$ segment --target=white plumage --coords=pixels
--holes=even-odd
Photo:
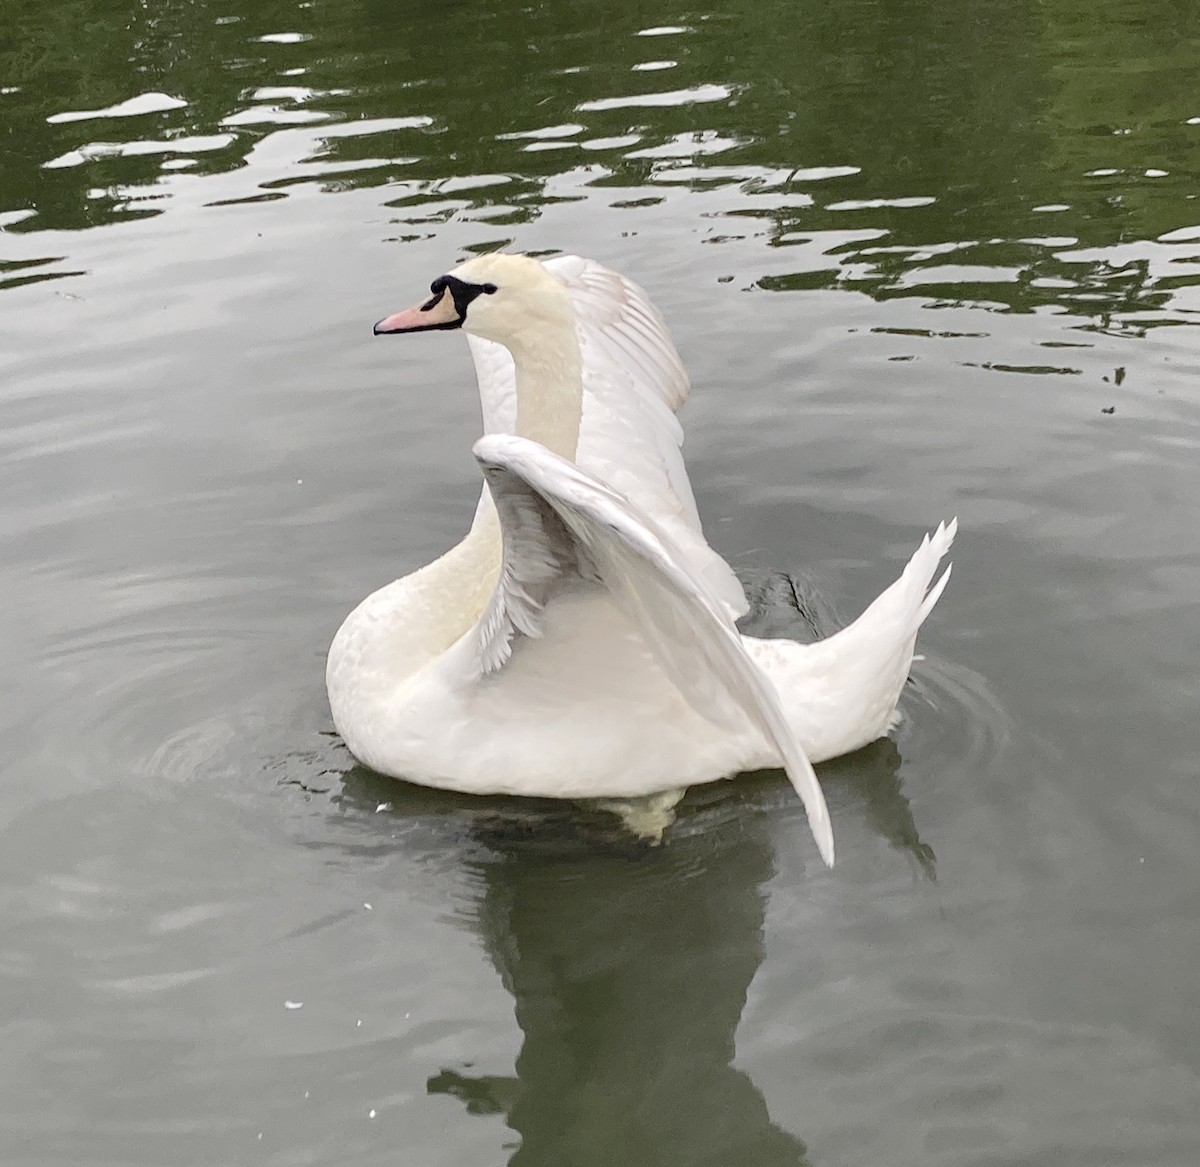
[[[326,679],[335,723],[354,756],[378,771],[419,783],[462,791],[574,798],[635,798],[769,766],[783,766],[804,802],[818,850],[832,864],[833,842],[828,813],[811,763],[855,749],[888,732],[910,664],[917,631],[946,583],[933,577],[955,534],[954,522],[927,536],[903,573],[852,625],[816,645],[743,637],[733,623],[747,606],[734,572],[705,542],[680,450],[683,435],[674,412],[687,396],[688,380],[659,313],[637,286],[593,261],[567,256],[543,263],[514,254],[474,258],[434,284],[434,299],[377,325],[383,332],[462,326],[467,331],[478,374],[485,433],[474,449],[486,482],[472,528],[462,543],[432,564],[371,594],[346,619],[330,649]]]

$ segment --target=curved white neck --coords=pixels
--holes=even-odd
[[[573,461],[577,451],[582,414],[582,359],[570,300],[552,307],[542,305],[536,316],[530,316],[519,331],[503,340],[514,361],[517,405],[515,432]],[[453,550],[401,582],[408,588],[408,614],[420,612],[419,628],[409,630],[413,643],[393,644],[389,650],[413,662],[442,651],[469,630],[480,617],[498,578],[502,556],[502,538],[497,513],[486,496],[469,532]],[[401,629],[394,634],[403,640]]]
[[[583,406],[582,358],[570,301],[559,311],[530,320],[528,326],[505,341],[515,365],[517,409],[515,434],[537,442],[563,457],[574,460],[577,450]]]
[[[426,567],[372,594],[347,618],[330,649],[330,698],[342,712],[339,725],[350,725],[358,707],[371,709],[373,699],[392,700],[399,684],[439,658],[478,623],[501,571],[503,548],[499,517],[486,492],[470,530],[458,545]],[[577,453],[583,409],[582,358],[572,303],[564,288],[561,297],[552,293],[536,301],[515,329],[496,339],[507,347],[514,361],[516,400],[515,432],[572,461]],[[342,664],[354,662],[348,674]]]
[[[557,357],[548,361],[542,353],[535,359],[517,360],[517,435],[534,440],[553,452],[571,460],[576,457],[582,413],[582,389],[580,361],[576,344],[573,362]]]

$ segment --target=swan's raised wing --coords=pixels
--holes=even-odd
[[[541,610],[557,588],[580,577],[603,583],[622,610],[636,623],[654,656],[688,703],[706,718],[725,726],[753,725],[778,751],[789,777],[803,801],[817,846],[827,863],[833,863],[833,840],[827,808],[813,769],[789,727],[773,685],[746,653],[730,615],[703,575],[694,570],[666,531],[599,479],[534,442],[510,435],[489,435],[479,440],[474,447],[500,517],[504,544],[502,573],[479,628],[478,659],[481,673],[502,669],[518,636],[539,636]]]
[[[638,395],[665,405],[674,414],[690,394],[690,382],[663,317],[641,286],[596,261],[573,255],[565,255],[544,261],[543,266],[566,284],[596,360],[627,372],[629,380],[625,387]]]
[[[674,414],[689,394],[689,380],[661,315],[641,287],[595,261],[569,255],[544,261],[544,266],[564,283],[571,297],[582,361],[583,407],[576,463],[625,496],[670,534],[689,563],[704,576],[714,593],[736,618],[747,610],[744,592],[733,571],[705,542],[682,454],[683,430]],[[502,345],[468,334],[479,383],[485,434],[514,433],[516,421],[515,373],[511,356]]]

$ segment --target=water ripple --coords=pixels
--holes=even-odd
[[[185,108],[188,103],[183,99],[164,93],[151,92],[139,95],[103,109],[66,112],[51,115],[46,118],[47,123],[54,124],[94,119],[131,117]]]
[[[581,111],[604,111],[631,108],[649,108],[683,106],[692,104],[724,101],[733,96],[736,91],[734,86],[709,83],[671,91],[592,99],[579,104],[575,108]]]

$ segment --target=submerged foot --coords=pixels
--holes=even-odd
[[[615,814],[635,837],[648,841],[655,845],[661,843],[665,830],[675,822],[675,808],[685,795],[685,788],[677,788],[638,798],[618,799],[595,799],[581,800],[582,805]]]

